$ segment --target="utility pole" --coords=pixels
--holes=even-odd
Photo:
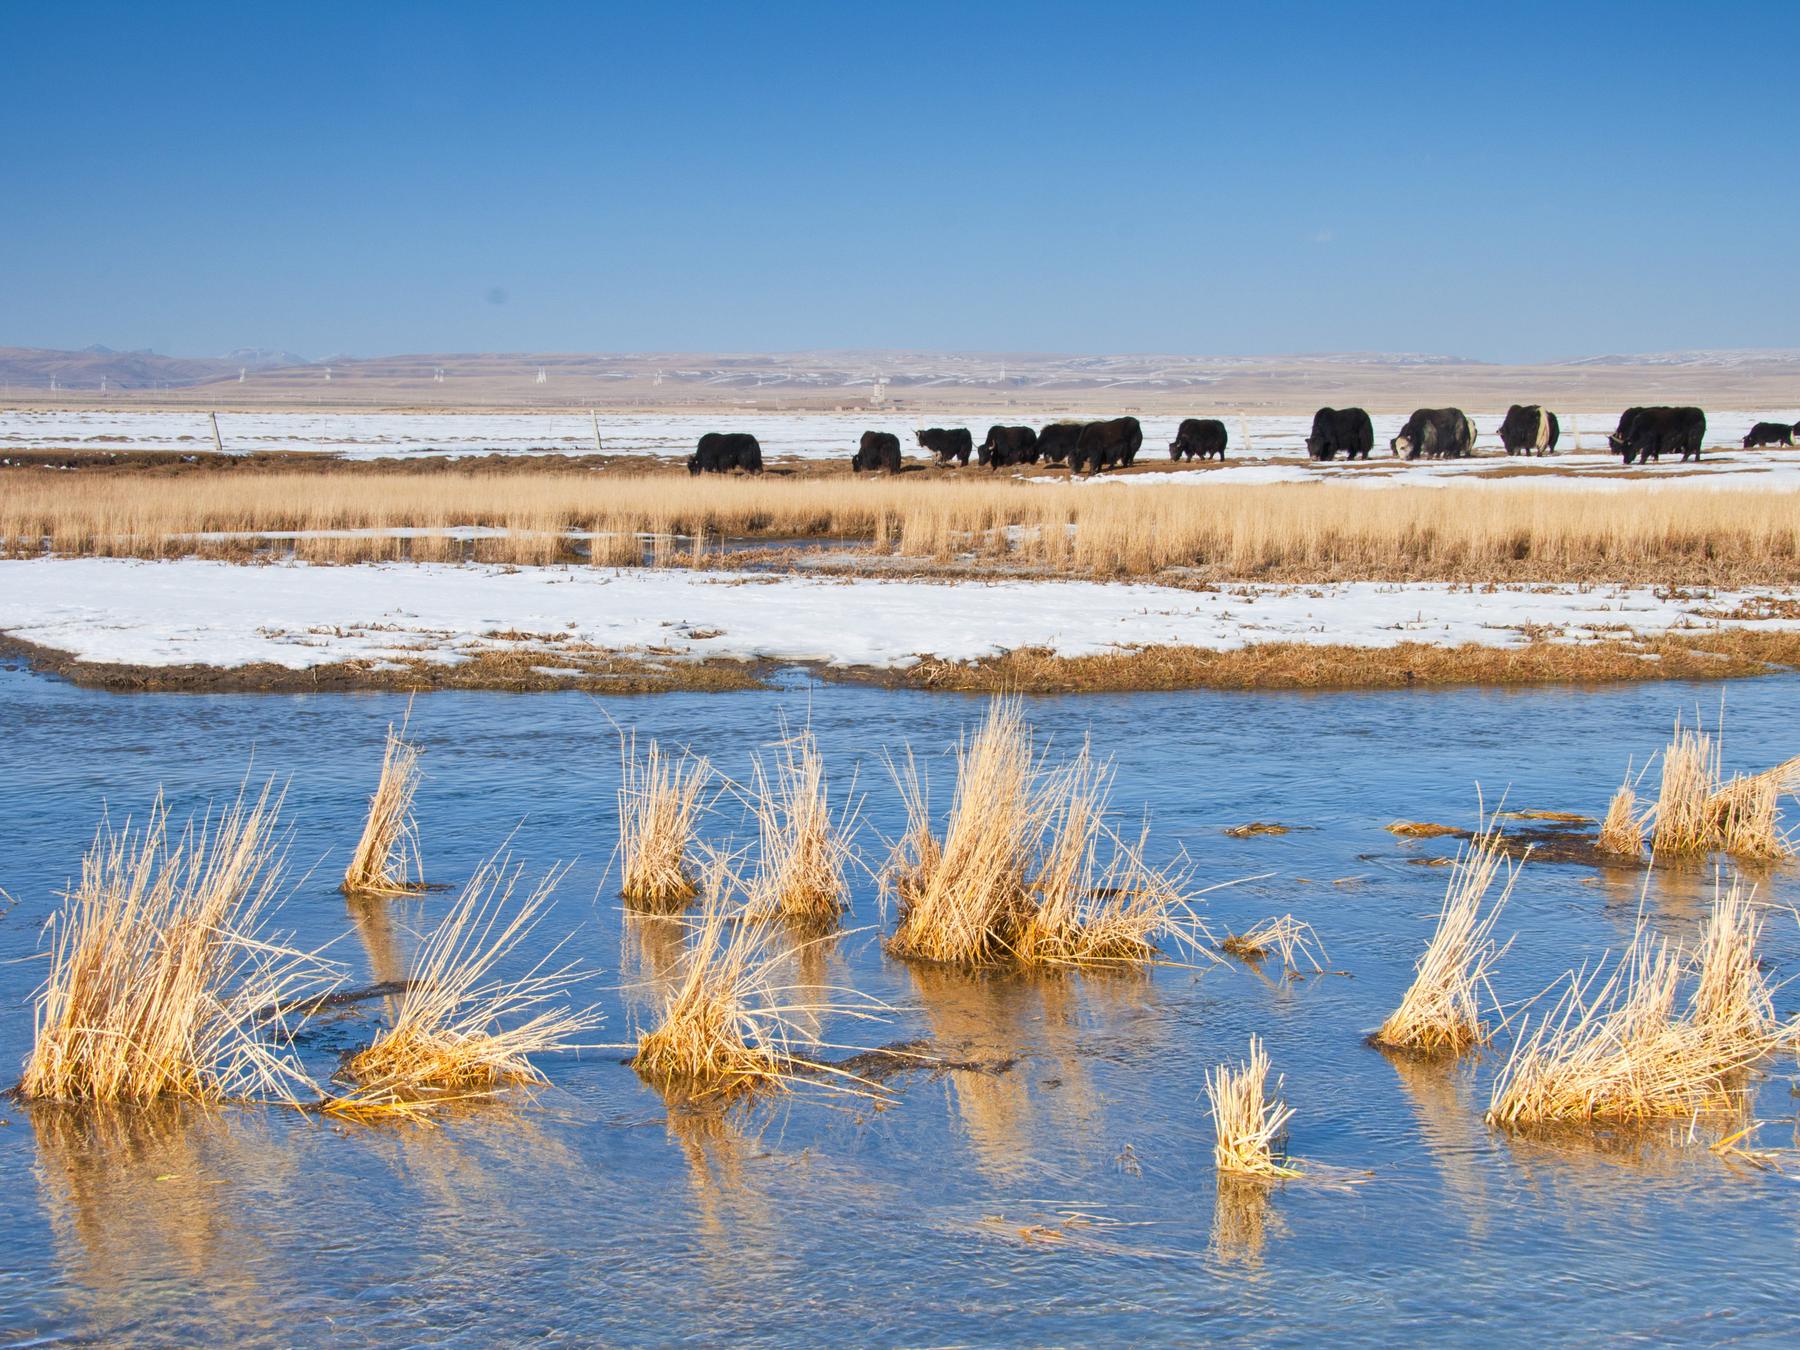
[[[216,412],[209,412],[209,419],[216,452],[223,454],[223,446],[217,419]]]

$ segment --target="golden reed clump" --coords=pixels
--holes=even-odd
[[[1494,940],[1493,929],[1516,883],[1520,868],[1506,857],[1497,817],[1491,818],[1458,853],[1451,870],[1435,929],[1415,967],[1415,976],[1396,1009],[1372,1036],[1375,1045],[1421,1054],[1459,1054],[1487,1040],[1489,1031],[1481,1016],[1483,990],[1489,990],[1489,973],[1505,949]],[[1499,895],[1488,905],[1486,896],[1503,868],[1506,876]]]
[[[400,895],[423,889],[423,872],[412,805],[420,780],[418,749],[404,739],[404,725],[399,732],[389,725],[380,775],[362,832],[343,879],[342,890],[351,895]]]
[[[1636,1124],[1731,1109],[1737,1102],[1737,1076],[1792,1038],[1793,1028],[1778,1023],[1756,953],[1763,926],[1748,890],[1735,880],[1728,889],[1716,888],[1712,909],[1695,954],[1653,937],[1642,920],[1630,946],[1604,979],[1604,968],[1569,975],[1566,991],[1530,1034],[1521,1038],[1494,1084],[1488,1115],[1490,1123],[1510,1128],[1558,1124]],[[1683,985],[1692,985],[1685,1004],[1680,997]]]
[[[642,757],[638,755],[634,733],[620,736],[621,780],[617,795],[619,840],[618,855],[622,861],[621,893],[629,907],[650,912],[674,912],[686,907],[698,892],[687,859],[697,821],[704,810],[711,767],[706,759],[685,754],[678,760],[669,757],[653,739]]]
[[[883,881],[899,902],[900,918],[888,948],[900,957],[967,967],[1007,964],[1072,966],[1138,964],[1154,958],[1163,939],[1194,948],[1201,928],[1186,898],[1186,875],[1155,870],[1145,862],[1146,835],[1127,841],[1105,823],[1112,776],[1085,745],[1068,764],[1051,769],[1038,754],[1018,698],[996,698],[980,728],[958,745],[956,790],[941,839],[931,828],[927,793],[910,751],[904,765],[892,765],[910,820]]]
[[[455,903],[422,944],[391,1024],[348,1061],[347,1074],[358,1084],[354,1091],[329,1103],[328,1109],[343,1115],[408,1114],[449,1101],[487,1095],[506,1084],[529,1084],[544,1081],[531,1056],[574,1048],[571,1038],[596,1026],[596,1012],[567,1005],[567,990],[582,977],[574,963],[552,965],[560,944],[516,977],[501,976],[500,969],[537,926],[564,871],[554,868],[520,903],[512,902],[521,871],[501,855],[484,861],[466,883]]]
[[[852,855],[849,837],[854,831],[854,806],[846,806],[843,819],[832,818],[824,760],[810,729],[805,728],[780,740],[772,773],[759,758],[753,762],[750,807],[757,823],[760,846],[759,867],[748,887],[747,911],[756,918],[783,918],[813,929],[835,923],[845,908],[846,871]]]
[[[1259,1038],[1251,1036],[1248,1061],[1235,1069],[1227,1065],[1217,1065],[1206,1074],[1206,1092],[1215,1130],[1215,1163],[1221,1174],[1274,1179],[1300,1177],[1301,1173],[1286,1155],[1284,1140],[1293,1110],[1279,1099],[1283,1081],[1278,1078],[1271,1097],[1267,1082],[1270,1060]]]
[[[1316,972],[1322,972],[1326,955],[1322,943],[1311,925],[1288,913],[1259,921],[1241,933],[1229,934],[1220,944],[1220,950],[1247,962],[1259,962],[1272,953],[1279,953],[1283,966],[1296,972],[1303,960]]]
[[[1662,769],[1656,800],[1641,814],[1636,811],[1635,782],[1629,771],[1603,819],[1597,846],[1601,851],[1627,857],[1640,857],[1647,841],[1654,858],[1692,857],[1718,851],[1741,857],[1772,859],[1793,856],[1793,846],[1781,824],[1781,799],[1800,790],[1800,757],[1792,758],[1759,773],[1724,776],[1722,768],[1722,738],[1684,725],[1678,716],[1670,742],[1662,751]]]
[[[280,801],[266,785],[255,798],[242,794],[225,810],[189,824],[173,842],[160,796],[142,828],[101,826],[82,864],[81,877],[52,923],[50,972],[36,998],[34,1041],[19,1088],[27,1098],[144,1103],[163,1097],[295,1100],[295,1089],[308,1082],[292,1056],[276,1048],[287,1038],[280,1006],[330,987],[338,978],[332,969],[314,956],[285,947],[267,930],[283,865],[277,827]]]
[[[803,1074],[821,1085],[866,1095],[873,1086],[847,1072],[802,1056],[795,1048],[816,1045],[816,1029],[829,1014],[869,1021],[887,1011],[877,1000],[843,989],[841,1001],[802,997],[801,987],[781,982],[786,961],[821,940],[817,936],[792,947],[784,941],[784,927],[756,921],[729,901],[735,882],[728,859],[714,853],[704,864],[700,915],[688,922],[688,936],[672,986],[665,991],[655,1025],[639,1034],[631,1064],[651,1084],[680,1099],[730,1098],[768,1088],[783,1089]]]

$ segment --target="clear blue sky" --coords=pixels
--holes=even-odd
[[[1380,5],[1319,4],[665,5],[482,4],[104,5],[1,0],[0,345],[148,347],[188,355],[259,344],[318,355],[464,350],[780,350],[812,347],[1169,352],[1427,351],[1501,360],[1689,347],[1800,346],[1800,117],[1794,107],[1800,4]]]

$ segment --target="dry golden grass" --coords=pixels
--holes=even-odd
[[[846,990],[842,1004],[797,997],[794,987],[778,983],[787,953],[781,942],[782,927],[752,921],[728,902],[734,882],[728,858],[713,854],[704,865],[702,910],[692,923],[676,981],[663,998],[656,1026],[639,1033],[632,1065],[648,1081],[664,1091],[691,1100],[788,1087],[797,1074],[822,1075],[855,1092],[869,1087],[858,1078],[796,1055],[795,1046],[817,1045],[814,1028],[827,1012],[864,1019],[876,1016],[882,1005]]]
[[[1568,988],[1534,1030],[1518,1042],[1494,1084],[1488,1115],[1490,1123],[1510,1128],[1572,1123],[1634,1124],[1733,1109],[1739,1101],[1738,1078],[1792,1034],[1776,1021],[1756,952],[1763,925],[1737,882],[1718,891],[1696,955],[1654,938],[1642,921],[1627,952],[1603,979],[1604,967],[1568,976]],[[1693,985],[1684,1008],[1679,997],[1684,982]]]
[[[322,961],[279,944],[266,929],[281,870],[277,820],[279,801],[266,786],[254,799],[243,794],[225,811],[188,825],[175,843],[169,840],[166,809],[159,797],[142,828],[101,826],[82,864],[81,877],[51,927],[51,970],[36,998],[34,1041],[20,1087],[26,1097],[143,1104],[164,1095],[209,1100],[262,1098],[289,1101],[308,1080],[291,1056],[275,1048],[289,1029],[273,1009],[336,982]]]
[[[956,790],[942,839],[932,833],[929,817],[922,814],[928,800],[909,754],[906,770],[895,773],[909,812],[909,828],[889,875],[900,906],[899,922],[889,947],[897,956],[971,967],[995,964],[1013,957],[1012,940],[1030,909],[1029,881],[1054,805],[1034,788],[1041,770],[1021,705],[1016,699],[995,699],[981,728],[958,744]]]
[[[433,1106],[488,1095],[503,1086],[544,1081],[531,1056],[574,1048],[571,1038],[599,1024],[596,1012],[567,1005],[567,990],[581,977],[574,964],[553,965],[556,947],[516,977],[502,977],[499,970],[537,926],[563,872],[554,869],[517,905],[512,901],[521,872],[502,855],[481,863],[454,904],[422,944],[391,1024],[348,1061],[347,1072],[358,1088],[328,1103],[327,1109],[339,1115],[413,1114]]]
[[[1793,847],[1781,824],[1781,799],[1800,790],[1800,756],[1758,773],[1722,775],[1722,738],[1684,725],[1678,716],[1670,742],[1663,751],[1661,776],[1656,801],[1640,815],[1635,813],[1634,781],[1630,775],[1615,795],[1602,826],[1598,847],[1607,852],[1636,857],[1647,837],[1653,855],[1659,858],[1694,856],[1719,850],[1743,857],[1770,859],[1792,856]]]
[[[365,826],[343,879],[342,888],[348,894],[396,895],[419,890],[424,881],[412,804],[420,781],[418,749],[404,739],[404,725],[399,733],[389,725],[378,784],[372,796]]]
[[[1271,1099],[1267,1081],[1271,1062],[1258,1037],[1251,1036],[1248,1061],[1237,1068],[1218,1064],[1206,1074],[1206,1092],[1215,1130],[1215,1164],[1221,1173],[1274,1179],[1300,1177],[1300,1171],[1289,1164],[1285,1149],[1286,1128],[1294,1112],[1279,1099],[1283,1081],[1276,1080]]]
[[[848,804],[843,819],[832,819],[824,760],[809,727],[779,741],[773,771],[766,770],[760,758],[753,760],[750,805],[757,822],[760,844],[759,867],[748,887],[747,911],[756,918],[786,918],[804,926],[821,927],[835,922],[845,908],[846,870],[852,856],[849,839],[854,830],[854,804]]]
[[[1492,819],[1457,853],[1435,929],[1415,967],[1415,976],[1396,1009],[1373,1035],[1376,1045],[1421,1054],[1459,1054],[1486,1041],[1490,1030],[1481,1018],[1483,990],[1492,998],[1489,976],[1504,949],[1492,938],[1493,928],[1514,887],[1520,867],[1507,858],[1498,822]],[[1487,894],[1504,867],[1505,875],[1500,894],[1488,905]]]
[[[675,761],[652,739],[643,757],[638,756],[635,733],[620,735],[621,785],[617,792],[619,836],[618,853],[622,863],[621,893],[630,907],[653,912],[673,912],[684,908],[697,894],[687,857],[696,823],[706,806],[705,793],[712,769],[706,759],[685,754]]]
[[[941,839],[932,831],[926,789],[909,750],[905,765],[893,764],[909,823],[883,881],[898,900],[900,916],[889,950],[901,957],[966,967],[1002,964],[1081,966],[1140,964],[1155,957],[1162,941],[1193,950],[1202,929],[1186,898],[1186,874],[1158,870],[1145,863],[1146,835],[1128,841],[1105,823],[1112,777],[1085,746],[1064,767],[1050,768],[1039,754],[1017,698],[998,698],[978,731],[958,744],[956,790]]]
[[[1220,945],[1220,950],[1246,961],[1260,961],[1272,953],[1279,953],[1284,967],[1296,971],[1303,960],[1316,972],[1323,972],[1324,948],[1312,926],[1288,913],[1261,921],[1240,934],[1229,934]]]
[[[10,476],[0,508],[0,544],[9,551],[160,557],[192,552],[242,557],[244,539],[192,540],[189,535],[444,528],[466,525],[505,529],[506,537],[478,541],[477,557],[528,564],[574,557],[576,540],[603,536],[602,561],[626,565],[642,559],[636,536],[834,538],[864,541],[918,559],[978,558],[1089,576],[1146,576],[1172,567],[1195,568],[1209,578],[1637,581],[1649,574],[1668,584],[1800,581],[1800,522],[1790,494],[1743,490],[1691,493],[1636,489],[1592,493],[1530,488],[1395,488],[1375,493],[1344,485],[1241,485],[1162,491],[955,478],[696,480],[680,474],[279,472],[277,473],[174,478],[68,475]],[[365,537],[305,540],[302,552],[334,561],[421,555],[417,544]]]
[[[1636,781],[1628,764],[1625,780],[1615,792],[1601,821],[1595,847],[1601,852],[1622,856],[1637,857],[1642,853],[1645,841],[1643,822],[1637,814],[1636,795]]]
[[[1394,820],[1384,827],[1388,832],[1404,838],[1433,838],[1457,834],[1461,832],[1458,828],[1435,823]]]

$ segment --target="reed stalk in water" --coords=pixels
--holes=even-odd
[[[581,977],[573,962],[554,966],[555,948],[517,977],[503,977],[498,970],[536,928],[563,872],[556,868],[515,905],[512,899],[522,871],[501,855],[483,862],[463,888],[456,902],[422,945],[391,1025],[348,1062],[347,1070],[359,1088],[334,1106],[343,1114],[370,1113],[388,1106],[406,1113],[438,1102],[487,1094],[504,1085],[543,1082],[532,1056],[575,1048],[571,1039],[598,1024],[594,1010],[569,1007],[566,992]]]
[[[76,884],[52,924],[50,972],[37,995],[33,1044],[19,1089],[26,1097],[141,1104],[162,1097],[295,1100],[295,1089],[308,1081],[291,1055],[275,1048],[287,1029],[275,1009],[336,983],[333,970],[318,958],[282,945],[267,929],[283,864],[277,824],[280,801],[266,785],[254,799],[243,794],[218,815],[193,822],[171,843],[166,808],[159,796],[142,828],[100,826]]]
[[[1323,970],[1324,949],[1311,925],[1287,913],[1260,921],[1240,934],[1229,934],[1219,946],[1222,951],[1248,962],[1260,961],[1272,953],[1279,953],[1284,966],[1291,970],[1299,970],[1299,961],[1306,961],[1316,973]]]
[[[1251,1036],[1248,1061],[1235,1069],[1228,1065],[1217,1065],[1206,1074],[1206,1092],[1215,1130],[1215,1163],[1220,1173],[1274,1179],[1300,1177],[1300,1171],[1290,1165],[1283,1142],[1293,1110],[1279,1100],[1282,1083],[1278,1078],[1271,1098],[1267,1081],[1271,1063],[1259,1038]]]
[[[1489,1031],[1481,1016],[1483,991],[1489,989],[1489,974],[1504,950],[1493,938],[1493,929],[1517,881],[1519,868],[1505,857],[1503,839],[1496,819],[1490,819],[1458,853],[1451,872],[1435,929],[1415,967],[1415,976],[1396,1008],[1372,1037],[1377,1045],[1422,1054],[1459,1054],[1488,1040]],[[1504,867],[1505,877],[1499,895],[1488,905],[1487,894]]]
[[[618,791],[619,853],[622,859],[622,895],[630,907],[653,912],[673,912],[684,908],[697,894],[686,855],[705,804],[705,790],[712,771],[706,759],[684,754],[678,761],[671,758],[652,739],[643,758],[637,754],[635,734],[621,737],[621,785]]]
[[[419,783],[419,750],[389,725],[381,771],[361,835],[343,879],[342,889],[350,895],[398,895],[412,892],[422,888],[422,869],[412,805]]]
[[[824,761],[810,728],[780,741],[772,774],[759,759],[753,762],[750,806],[757,823],[760,840],[760,866],[749,886],[748,912],[756,918],[785,918],[811,928],[834,924],[845,907],[846,871],[851,855],[846,820],[833,821]]]

